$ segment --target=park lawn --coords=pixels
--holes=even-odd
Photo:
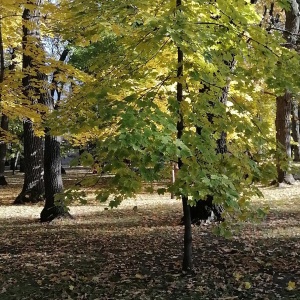
[[[256,206],[260,203],[271,205],[271,212],[261,224],[247,224],[229,240],[212,235],[212,224],[193,227],[194,241],[194,274],[184,274],[181,271],[183,227],[178,225],[181,217],[180,200],[171,200],[168,195],[159,197],[145,194],[139,195],[137,199],[125,201],[120,208],[113,210],[104,210],[104,205],[72,206],[71,211],[75,220],[58,220],[49,224],[39,224],[38,218],[42,205],[8,206],[8,194],[17,193],[21,185],[13,181],[10,186],[0,190],[6,205],[0,206],[0,300],[35,299],[142,299],[224,299],[300,299],[300,196],[300,186],[288,187],[279,189],[271,188],[264,189],[265,199],[254,201]]]

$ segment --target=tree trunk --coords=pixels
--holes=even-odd
[[[3,140],[4,135],[2,131],[0,134],[1,139],[0,142],[0,185],[2,186],[7,185],[7,181],[6,181],[4,173],[5,171],[6,151],[6,143],[4,139]],[[5,69],[4,62],[4,49],[2,31],[2,20],[0,20],[0,85],[2,85],[4,81],[4,73]],[[2,113],[1,124],[1,130],[6,131],[8,130],[8,117],[3,114]],[[0,91],[0,102],[2,101],[3,95],[2,91]]]
[[[63,169],[61,163],[61,144],[62,138],[57,136],[52,136],[49,128],[45,128],[45,149],[44,156],[45,154],[44,167],[45,173],[44,177],[45,183],[45,205],[40,215],[40,222],[49,222],[56,218],[67,217],[72,218],[62,201],[55,202],[55,195],[63,192],[63,188],[62,173]],[[61,99],[61,93],[58,88],[58,84],[56,80],[56,75],[59,74],[57,70],[53,75],[52,85],[55,87],[50,91],[50,94],[45,93],[42,95],[43,99],[43,103],[48,107],[50,113],[58,107],[57,103],[58,104]],[[69,52],[69,49],[65,49],[62,53],[60,57],[60,61],[65,61]],[[54,97],[55,91],[57,94],[56,106],[54,102]]]
[[[292,145],[293,159],[298,162],[300,161],[300,134],[299,109],[299,105],[297,101],[292,101],[292,135],[293,139],[296,144],[297,145]]]
[[[63,183],[61,173],[61,157],[60,152],[61,138],[59,137],[51,136],[49,131],[47,130],[45,138],[45,160],[44,167],[45,173],[44,177],[45,183],[45,199],[46,199],[44,208],[41,213],[40,218],[41,222],[47,222],[51,221],[56,218],[63,216],[69,216],[65,209],[63,203],[55,203],[55,194],[63,192]]]
[[[287,159],[291,159],[291,145],[290,141],[291,135],[290,136],[291,124],[290,118],[291,114],[292,100],[292,96],[288,91],[282,96],[278,96],[276,99],[276,122],[275,120],[276,128],[276,139],[279,147],[285,152]],[[283,170],[279,162],[278,162],[277,166],[278,178],[278,183],[280,184],[282,183],[293,184],[295,181],[292,174],[287,171]]]
[[[35,135],[33,127],[33,122],[30,118],[23,121],[24,139],[24,143],[25,175],[23,187],[21,192],[15,200],[14,204],[21,204],[27,202],[34,202],[43,200],[44,196],[44,182],[43,157],[44,143],[42,138]],[[25,76],[22,79],[23,93],[26,98],[31,100],[32,103],[39,102],[40,88],[36,87],[39,80],[38,75],[31,75],[36,72],[34,59],[35,59],[33,51],[39,51],[39,13],[38,9],[31,9],[25,8],[22,17],[23,23],[22,27],[23,33],[22,39],[23,57],[22,68]],[[37,8],[40,1],[36,1]]]
[[[188,203],[188,195],[181,194],[183,210],[184,236],[184,245],[182,269],[187,272],[192,271],[192,234],[191,221],[190,206]],[[184,127],[184,123],[183,114],[180,108],[181,104],[183,100],[183,86],[181,82],[177,82],[177,100],[179,108],[178,115],[179,115],[179,119],[177,123],[177,139],[181,140],[182,138]],[[183,75],[183,69],[184,55],[182,50],[178,46],[177,53],[178,66],[177,71],[177,78],[180,79]],[[178,157],[178,170],[180,171],[183,166],[183,162],[181,158],[182,157]],[[176,0],[177,7],[181,5],[181,0]]]
[[[5,141],[1,140],[0,145],[0,186],[4,186],[8,184],[5,177],[5,168],[6,158],[7,144]],[[1,131],[8,131],[8,124],[9,120],[7,116],[3,114],[1,120]],[[2,136],[4,135],[2,134],[1,134]]]
[[[42,138],[35,135],[33,128],[33,124],[31,120],[28,119],[23,122],[24,136],[24,163],[25,174],[23,187],[21,192],[15,200],[14,204],[23,204],[27,202],[36,202],[44,200],[44,170],[43,166],[44,152],[44,142]]]
[[[184,219],[184,243],[183,260],[182,267],[183,271],[190,272],[192,269],[193,264],[192,261],[192,236],[191,217],[191,213],[190,206],[188,203],[188,197],[184,196],[182,196],[182,200]]]
[[[276,97],[276,118],[275,122],[276,132],[276,139],[278,146],[282,148],[284,151],[288,160],[291,159],[291,146],[290,142],[291,134],[290,135],[291,128],[291,124],[290,119],[292,108],[292,95],[287,90],[284,95]],[[297,45],[299,31],[300,17],[300,13],[299,9],[298,0],[290,0],[290,9],[285,11],[286,18],[285,25],[284,37],[287,41],[286,46],[288,48],[295,48]],[[283,170],[281,166],[280,161],[278,161],[277,165],[278,179],[279,186],[282,183],[293,184],[295,181],[293,175],[287,171]]]

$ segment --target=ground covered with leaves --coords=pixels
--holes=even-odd
[[[117,210],[104,210],[104,205],[76,206],[70,208],[75,220],[58,220],[48,224],[42,224],[37,221],[42,207],[38,205],[30,206],[10,206],[8,199],[18,192],[18,182],[12,182],[9,187],[0,189],[1,200],[5,199],[0,207],[0,300],[53,299],[142,299],[217,299],[221,300],[240,299],[300,299],[300,186],[289,187],[278,189],[272,188],[264,189],[266,199],[257,201],[270,204],[271,212],[261,224],[247,224],[231,239],[218,238],[212,234],[212,225],[202,225],[193,227],[193,236],[194,274],[183,274],[181,270],[183,235],[183,227],[179,225],[181,217],[181,206],[179,200],[171,200],[168,195],[161,197],[146,195],[141,195],[135,200],[128,200]]]

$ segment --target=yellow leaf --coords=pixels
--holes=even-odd
[[[289,281],[286,289],[290,291],[294,290],[296,286],[295,282],[291,281]]]
[[[245,289],[250,289],[251,287],[251,283],[249,282],[244,282]]]
[[[72,292],[74,290],[74,286],[72,285],[70,285],[69,288]]]

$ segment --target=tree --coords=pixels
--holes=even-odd
[[[286,90],[284,94],[277,97],[276,100],[276,135],[276,139],[279,145],[280,150],[283,150],[285,154],[287,159],[290,160],[292,156],[291,149],[291,120],[292,108],[293,96],[292,91]],[[299,6],[298,1],[292,0],[290,3],[290,8],[285,10],[286,19],[285,24],[285,29],[284,34],[286,41],[286,47],[290,49],[296,47],[297,40],[297,36],[299,32],[300,17],[299,16]],[[289,169],[283,169],[279,161],[277,165],[278,175],[278,183],[280,184],[284,182],[292,185],[295,181],[290,171],[290,162],[287,163]]]
[[[297,73],[295,69],[296,56],[287,49],[280,46],[283,41],[278,33],[268,33],[260,26],[261,18],[250,3],[238,0],[204,3],[197,1],[169,2],[154,6],[145,1],[133,1],[128,7],[116,0],[113,4],[106,2],[95,8],[95,3],[91,1],[83,3],[75,0],[71,3],[63,1],[62,8],[70,19],[79,20],[70,31],[64,20],[60,23],[62,35],[66,37],[75,36],[73,44],[83,47],[104,43],[108,36],[113,36],[116,47],[104,54],[94,53],[93,64],[86,64],[84,70],[91,76],[82,85],[79,93],[66,101],[58,114],[61,120],[67,124],[69,133],[85,137],[92,137],[96,142],[97,160],[106,164],[102,171],[113,173],[106,186],[99,190],[97,198],[104,202],[111,196],[110,206],[115,208],[125,197],[132,197],[142,189],[144,183],[165,179],[170,173],[170,165],[177,161],[179,165],[178,175],[174,184],[167,183],[165,187],[154,192],[172,192],[183,200],[186,216],[190,206],[195,206],[199,200],[211,197],[211,204],[223,206],[224,215],[241,221],[251,215],[248,201],[253,194],[261,194],[252,183],[253,179],[266,181],[275,176],[275,155],[264,142],[271,136],[269,124],[257,116],[259,111],[258,106],[269,107],[271,99],[267,97],[268,103],[261,102],[262,88],[272,90],[288,81],[291,75],[285,70],[290,69],[295,77]],[[218,232],[224,235],[228,234],[228,222],[222,222]],[[237,65],[234,71],[227,63],[234,57]],[[254,160],[248,153],[252,149],[260,149]],[[93,165],[93,157],[86,155],[86,161]],[[284,59],[289,55],[293,57],[293,64]],[[185,217],[187,231],[189,232],[189,217]],[[89,24],[83,32],[80,23]],[[190,261],[183,268],[190,269]],[[201,128],[201,134],[197,133],[195,128]]]
[[[44,167],[45,173],[44,177],[45,185],[45,205],[41,213],[40,218],[41,222],[51,221],[56,218],[65,217],[72,217],[67,211],[63,201],[55,201],[55,195],[59,194],[63,192],[63,188],[61,160],[61,145],[62,137],[52,135],[51,128],[47,127],[46,126],[45,133]],[[58,70],[54,72],[52,82],[53,87],[50,94],[44,98],[44,103],[48,108],[50,113],[57,109],[61,98],[62,91],[59,89],[56,77],[59,73]],[[62,53],[59,60],[64,63],[70,50],[67,47]],[[55,105],[55,92],[57,97]]]
[[[33,122],[30,118],[26,118],[23,122],[24,138],[24,145],[25,175],[23,187],[21,192],[14,201],[15,204],[20,204],[28,202],[35,202],[44,200],[44,194],[45,190],[44,183],[44,169],[43,165],[44,157],[44,142],[42,136],[37,136]],[[24,96],[33,103],[42,103],[43,100],[40,91],[39,85],[42,78],[39,77],[39,73],[36,69],[35,55],[40,52],[39,48],[40,44],[39,27],[39,12],[38,7],[40,4],[40,0],[33,4],[32,0],[27,2],[30,8],[32,4],[36,8],[32,9],[25,7],[23,13],[22,18],[23,22],[22,27],[23,32],[22,43],[23,54],[22,61],[22,67],[24,74],[22,81]]]
[[[299,110],[299,105],[297,100],[293,100],[292,103],[292,136],[295,143],[292,147],[293,157],[294,161],[300,161],[300,128],[299,115],[300,117]]]
[[[7,181],[6,181],[4,173],[5,169],[6,153],[6,143],[4,139],[4,135],[1,131],[1,136],[2,138],[0,142],[0,185],[7,185]],[[4,74],[5,70],[4,61],[4,47],[2,33],[2,17],[0,20],[0,84],[2,87],[4,80]],[[2,114],[1,121],[1,130],[3,131],[7,131],[8,129],[8,119],[6,115]],[[0,102],[1,102],[3,95],[1,91],[0,96]]]
[[[181,196],[183,209],[184,233],[184,251],[182,268],[186,271],[192,271],[192,239],[191,216],[191,211],[190,207],[188,203],[188,194],[182,194]],[[181,81],[184,75],[184,69],[183,71],[184,61],[184,54],[179,45],[177,48],[177,63],[178,61],[177,76],[178,79],[177,84],[177,100],[179,109],[178,113],[179,117],[177,124],[177,138],[181,142],[185,124],[184,123],[184,117],[180,107],[184,100],[183,91],[183,84]],[[178,160],[178,166],[179,172],[183,168],[184,164],[182,159],[179,155]],[[180,9],[176,12],[180,14],[181,4],[182,4],[181,0],[176,0],[176,7]]]

